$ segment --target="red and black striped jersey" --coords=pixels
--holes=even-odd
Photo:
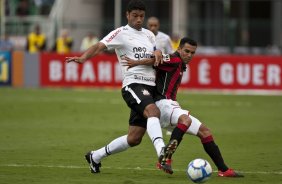
[[[183,72],[186,71],[186,65],[182,60],[178,52],[176,52],[167,56],[170,56],[166,58],[165,59],[164,63],[159,65],[156,69],[157,74],[156,75],[156,91],[155,100],[157,101],[161,99],[169,99],[176,100],[176,98],[177,92],[182,80]]]

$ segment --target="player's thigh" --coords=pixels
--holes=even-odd
[[[188,116],[189,115],[189,111],[185,110],[182,109],[178,103],[178,102],[168,99],[164,99],[156,102],[157,107],[160,109],[161,114],[160,119],[161,125],[163,128],[167,128],[170,126],[176,126],[178,122],[180,116],[183,115],[183,114]]]
[[[187,133],[193,135],[197,135],[202,124],[198,119],[191,115],[188,116],[191,118],[192,122],[190,126],[188,128],[186,132]]]
[[[159,119],[160,115],[160,111],[158,107],[157,107],[155,103],[152,103],[148,104],[147,106],[147,103],[144,110],[143,115],[145,118],[154,117],[158,117]]]
[[[151,104],[154,104],[153,94],[154,92],[154,86],[149,86],[141,84],[131,84],[127,86],[125,86],[122,90],[122,94],[123,98],[129,107],[136,112],[143,116],[144,115],[144,111],[147,106]]]
[[[131,109],[129,121],[129,125],[132,126],[136,126],[141,127],[145,129],[147,128],[147,118],[146,118],[142,115]]]
[[[189,114],[189,111],[185,110],[183,110],[177,102],[172,100],[164,99],[163,100],[157,101],[156,104],[159,109],[160,109],[161,113],[160,119],[161,127],[170,130],[177,126],[178,121],[180,116],[184,114],[184,115],[189,115],[189,118],[190,117],[192,121],[190,126],[188,128],[186,133],[192,134],[193,135],[197,135],[197,134],[202,123],[196,118],[194,116],[190,115]]]

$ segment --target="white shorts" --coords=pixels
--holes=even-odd
[[[164,99],[157,101],[156,104],[160,110],[161,114],[160,121],[161,127],[166,129],[170,130],[174,129],[177,125],[179,117],[184,114],[189,115],[189,116],[192,120],[192,122],[186,133],[192,134],[193,135],[197,135],[197,134],[202,123],[196,118],[189,114],[189,111],[185,110],[183,110],[177,102],[170,99]]]

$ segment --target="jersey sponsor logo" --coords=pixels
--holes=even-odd
[[[168,54],[162,54],[163,58],[164,63],[165,62],[169,62],[170,60],[170,55]]]
[[[144,53],[148,50],[144,47],[134,47],[133,50],[134,54],[136,52],[144,52]]]
[[[134,57],[139,60],[145,58],[151,58],[151,55],[153,54],[146,52],[148,50],[144,47],[134,47],[133,49]]]
[[[153,77],[148,77],[142,76],[134,75],[134,79],[136,80],[140,80],[150,82],[155,82],[155,78]]]
[[[113,33],[114,34],[110,36],[110,38],[106,40],[106,42],[110,42],[114,39],[112,38],[115,38],[117,34],[122,30],[118,29],[117,31]]]
[[[145,89],[143,89],[142,92],[144,96],[146,96],[150,95],[149,91]]]

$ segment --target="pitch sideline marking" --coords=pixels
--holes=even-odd
[[[85,169],[89,167],[80,166],[68,165],[42,165],[24,164],[5,164],[7,165],[2,164],[1,167],[34,167],[51,168],[56,168],[73,169]],[[103,167],[103,169],[107,169],[124,170],[145,170],[152,171],[157,170],[159,169],[151,168],[145,168],[137,167],[133,168],[115,167]],[[282,171],[274,171],[270,172],[264,171],[239,171],[240,173],[251,174],[271,174],[282,175]],[[173,170],[178,171],[183,171],[185,170],[175,169]],[[212,172],[216,172],[218,171],[214,171]]]
[[[67,97],[65,98],[61,98],[52,97],[54,98],[40,97],[40,98],[35,100],[35,99],[30,97],[27,97],[20,99],[21,101],[36,102],[45,102],[49,103],[54,102],[61,102],[66,100],[71,101],[75,103],[105,103],[105,100],[101,99],[95,99],[83,97],[81,97],[73,99]],[[224,104],[225,105],[233,105],[241,107],[249,107],[254,105],[250,102],[242,101],[229,102],[213,101],[195,101],[191,100],[187,101],[186,100],[182,100],[181,103],[184,104],[196,104],[202,106],[220,106]],[[122,99],[110,99],[107,103],[115,105],[123,104],[124,103]]]

